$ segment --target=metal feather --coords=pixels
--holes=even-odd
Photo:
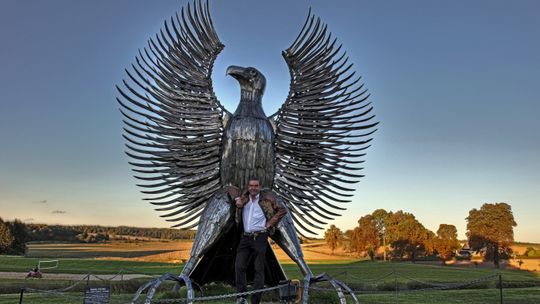
[[[275,178],[273,190],[280,195],[291,210],[299,233],[313,233],[312,228],[319,229],[329,220],[333,220],[339,213],[331,210],[345,210],[338,204],[349,203],[354,189],[344,185],[357,183],[363,175],[356,173],[363,169],[357,165],[363,162],[364,150],[368,148],[373,133],[378,123],[373,121],[372,106],[367,100],[369,96],[360,81],[360,77],[356,77],[348,58],[341,45],[337,45],[337,39],[331,37],[326,25],[310,11],[301,31],[289,48],[281,52],[289,68],[291,79],[289,94],[283,106],[271,117],[276,130],[275,149],[276,157]]]
[[[134,160],[130,162],[147,198],[153,204],[160,207],[155,210],[166,212],[160,216],[176,223],[175,227],[192,228],[196,225],[205,203],[221,186],[219,171],[223,131],[223,117],[229,114],[218,101],[213,91],[211,77],[214,61],[223,48],[212,23],[207,5],[198,0],[194,6],[190,5],[164,23],[164,28],[148,41],[147,47],[139,51],[134,64],[126,72],[127,77],[117,89],[119,93],[118,100],[124,120],[124,138],[126,139],[127,155]]]

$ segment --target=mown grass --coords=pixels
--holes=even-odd
[[[457,267],[428,264],[404,262],[379,262],[362,261],[346,264],[318,264],[310,265],[312,272],[316,274],[325,272],[334,276],[346,282],[363,282],[368,283],[389,274],[392,278],[397,277],[397,281],[409,281],[409,278],[422,281],[431,282],[453,282],[473,280],[482,277],[498,274],[502,274],[504,280],[515,281],[540,281],[540,276],[538,273],[518,270],[508,270],[492,268]],[[289,277],[296,278],[300,278],[300,273],[296,265],[283,265],[284,270]]]
[[[421,303],[426,304],[455,304],[462,303],[473,304],[500,303],[499,290],[489,289],[487,290],[459,290],[415,293],[363,294],[358,295],[359,303],[368,304],[417,304]],[[45,294],[25,294],[23,298],[23,304],[61,304],[82,303],[82,293],[68,293],[62,296]],[[540,303],[540,288],[522,288],[518,289],[505,289],[503,292],[503,302],[506,304],[529,304]],[[132,298],[132,294],[111,294],[110,304],[123,304],[128,303]],[[18,303],[19,299],[19,294],[10,294],[8,295],[0,295],[0,304],[7,304]],[[325,298],[312,296],[310,303],[325,304],[331,304],[338,303],[336,298],[330,297]],[[226,304],[234,303],[233,299],[225,299],[227,300],[206,301],[202,303],[222,304]],[[264,300],[264,303],[280,303],[275,300]]]
[[[63,273],[84,274],[88,273],[101,274],[114,274],[121,271],[124,273],[132,273],[152,275],[160,275],[167,272],[176,273],[180,273],[182,265],[179,264],[152,262],[120,261],[108,260],[82,259],[59,259],[59,264],[57,268],[43,270],[44,274],[49,273]],[[0,271],[17,272],[27,272],[38,264],[40,258],[31,258],[12,256],[0,256]]]
[[[504,270],[492,268],[443,266],[430,264],[403,262],[378,262],[362,261],[350,263],[320,264],[309,264],[314,274],[327,273],[346,283],[354,290],[360,291],[358,295],[361,303],[499,303],[498,279],[497,274],[501,274],[503,281],[504,303],[540,303],[540,278],[538,273],[518,270]],[[47,279],[47,272],[80,274],[93,273],[98,274],[137,273],[157,276],[167,272],[178,274],[182,268],[182,264],[81,259],[60,259],[59,268],[45,271],[44,279],[25,280],[21,279],[0,279],[0,293],[16,293],[21,287],[50,290],[69,286],[76,281],[60,280]],[[97,285],[102,284],[110,286],[113,293],[110,303],[127,303],[137,288],[150,279],[138,279],[120,282],[96,281],[88,284]],[[77,293],[69,293],[65,296],[46,294],[27,294],[23,303],[81,303],[84,283],[76,288]],[[0,271],[10,271],[25,272],[37,264],[38,258],[13,257],[0,256]],[[473,284],[466,289],[438,291],[419,291],[419,289],[428,288],[433,284],[443,284],[450,285],[484,278],[490,276],[489,280]],[[334,292],[321,290],[310,291],[311,298],[310,303],[339,303]],[[230,287],[220,287],[215,285],[205,287],[203,295],[230,293],[235,291]],[[296,265],[286,264],[283,267],[288,277],[300,279],[301,275]],[[18,294],[0,295],[0,303],[18,303]],[[167,282],[156,297],[169,297],[168,291],[172,285]],[[277,293],[264,296],[266,303],[279,303]],[[209,303],[232,303],[232,301],[224,301],[204,302]],[[396,285],[399,291],[395,292]]]
[[[417,280],[433,282],[449,282],[471,280],[481,277],[501,273],[505,280],[516,281],[535,281],[540,280],[540,274],[536,272],[490,268],[459,267],[405,262],[381,262],[359,261],[361,262],[330,264],[310,264],[311,270],[316,274],[325,272],[345,281],[368,281],[376,279],[388,274],[397,274],[398,280],[407,281],[406,277],[413,278]],[[88,273],[103,274],[114,274],[120,272],[153,275],[160,275],[167,272],[178,273],[182,270],[183,264],[105,260],[85,259],[59,259],[59,268],[44,270],[45,275],[49,273],[67,273],[84,274]],[[34,258],[0,256],[0,271],[26,272],[36,265],[40,259]],[[289,278],[302,278],[299,269],[295,264],[284,264],[283,268]]]
[[[500,303],[499,289],[475,289],[473,290],[458,290],[440,291],[422,292],[408,293],[388,294],[374,294],[358,295],[362,304],[387,304],[402,303],[406,304],[419,303],[429,304],[450,303],[484,304],[489,303]],[[508,304],[527,304],[540,303],[540,288],[503,289],[503,303]]]

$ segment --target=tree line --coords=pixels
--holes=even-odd
[[[110,227],[112,226],[86,225],[58,225],[36,224],[27,224],[30,241],[84,241],[89,237],[100,235],[105,236],[107,240],[111,238],[114,239],[121,239],[126,237],[137,238],[146,238],[168,240],[193,239],[195,234],[195,230],[184,230],[165,228],[147,228],[124,226]]]
[[[165,228],[147,228],[123,226],[113,227],[93,225],[59,225],[37,224],[27,224],[23,223],[19,220],[9,221],[4,221],[0,217],[0,254],[11,254],[16,255],[25,253],[27,248],[26,243],[29,242],[49,241],[66,242],[83,242],[90,243],[107,241],[111,239],[151,239],[170,240],[193,239],[195,235],[195,230],[185,230]]]
[[[378,250],[382,247],[384,261],[389,255],[394,259],[408,259],[415,261],[418,257],[433,256],[437,255],[443,262],[450,259],[456,250],[460,249],[460,244],[457,238],[457,230],[455,226],[450,224],[441,224],[435,233],[426,228],[417,220],[413,214],[400,210],[396,212],[389,212],[383,209],[377,209],[372,213],[361,217],[358,221],[358,225],[353,229],[342,232],[336,225],[331,225],[324,235],[325,241],[333,252],[339,246],[350,252],[368,256],[374,260]],[[479,209],[471,209],[466,219],[468,244],[471,250],[482,254],[486,261],[493,261],[498,268],[500,260],[509,258],[512,252],[510,246],[514,240],[513,235],[513,229],[516,225],[510,205],[503,203],[486,203]]]

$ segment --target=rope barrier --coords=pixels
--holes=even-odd
[[[426,282],[403,275],[393,270],[392,272],[375,279],[365,280],[363,282],[375,282],[380,281],[393,275],[397,278],[398,277],[414,282],[429,286],[428,288],[408,289],[398,289],[397,287],[393,290],[380,290],[362,289],[350,290],[354,294],[375,294],[398,293],[404,293],[423,292],[443,290],[459,289],[464,287],[499,278],[500,274],[496,274],[483,277],[473,280],[465,282],[461,282],[454,284],[442,284]],[[104,278],[94,274],[89,273],[79,280],[67,287],[57,289],[45,290],[30,288],[24,289],[28,292],[35,293],[43,293],[51,295],[68,296],[76,296],[71,294],[66,295],[65,293],[73,289],[85,281],[88,281],[90,277],[94,277],[99,280],[104,281],[111,281],[118,276],[124,274],[124,269],[122,269],[111,278]],[[207,296],[195,297],[192,301],[210,301],[250,295],[255,293],[272,291],[289,285],[287,284],[282,284],[276,286],[254,290],[243,292],[224,294],[213,296]],[[150,303],[184,303],[187,299],[179,298],[173,299],[154,299]],[[334,288],[325,288],[312,285],[308,287],[310,290],[333,291],[337,290]],[[345,271],[344,273],[354,278],[356,278]],[[342,275],[343,273],[338,274]]]
[[[44,290],[30,288],[26,288],[26,290],[31,292],[48,293],[61,293],[66,292],[72,289],[84,281],[87,280],[90,275],[91,274],[87,274],[87,275],[78,281],[71,285],[67,287],[58,289]]]
[[[103,278],[97,275],[93,274],[90,275],[92,276],[99,280],[104,281],[111,281],[115,279],[116,277],[121,276],[124,274],[123,269],[122,269],[112,277],[108,278]]]
[[[199,297],[195,297],[192,301],[207,301],[224,299],[234,297],[247,296],[256,293],[261,292],[265,292],[275,290],[285,286],[287,286],[287,283],[282,285],[277,285],[277,286],[254,290],[243,292],[227,294],[218,295],[214,296]],[[152,303],[182,303],[186,301],[186,299],[182,299],[160,299],[152,300]]]
[[[418,289],[410,289],[396,290],[399,292],[407,293],[414,292],[420,292],[440,290],[458,289],[463,287],[473,285],[485,281],[496,278],[500,275],[498,274],[495,275],[487,276],[475,280],[453,285],[438,285],[434,287],[430,288]],[[199,301],[207,301],[224,299],[234,297],[251,295],[251,294],[259,292],[265,292],[281,288],[287,286],[287,284],[279,285],[278,286],[244,292],[239,293],[225,294],[215,296],[199,297],[195,297],[193,300],[194,302]],[[152,303],[182,303],[186,302],[186,299],[182,299],[160,299],[152,300]],[[366,293],[372,294],[377,293],[394,293],[395,291],[384,291],[362,290],[352,290],[353,294]],[[330,291],[335,291],[335,289],[327,288],[322,288],[314,286],[310,286],[309,289],[317,290]],[[390,274],[394,274],[398,275],[399,274],[393,272]],[[418,281],[417,279],[412,281]]]
[[[418,292],[433,291],[442,290],[459,289],[468,286],[474,285],[481,282],[488,281],[495,278],[498,278],[499,274],[488,276],[471,281],[458,284],[445,286],[428,288],[420,289],[414,289],[400,290],[405,293]]]
[[[90,273],[88,273],[83,277],[74,283],[69,286],[63,288],[46,290],[31,288],[25,288],[26,292],[41,293],[56,294],[60,295],[64,295],[63,293],[67,292],[67,291],[71,290],[82,283],[82,282],[87,281],[92,277],[96,278],[97,280],[110,282],[116,278],[125,274],[125,268],[121,268],[116,274],[109,278]],[[147,274],[141,274],[147,276],[152,276]],[[132,270],[135,274],[137,272]],[[131,269],[126,269],[129,270]]]
[[[78,281],[71,285],[70,286],[58,289],[45,290],[30,288],[25,288],[26,292],[38,293],[42,293],[51,295],[66,296],[76,296],[74,295],[67,295],[64,293],[68,291],[79,285],[83,282],[88,280],[90,277],[94,277],[100,280],[105,281],[110,281],[121,273],[121,271],[109,279],[105,279],[93,274],[89,273]],[[265,292],[275,290],[288,285],[287,284],[283,284],[275,286],[261,289],[242,292],[237,293],[225,294],[213,296],[199,297],[195,298],[194,301],[207,301],[223,299],[234,297],[245,296],[260,292]],[[182,303],[186,301],[185,299],[157,299],[152,301],[152,303]]]
[[[488,276],[482,277],[475,280],[465,282],[457,284],[451,285],[443,285],[445,284],[436,285],[430,288],[410,289],[397,289],[398,292],[418,292],[439,290],[443,290],[458,289],[463,287],[468,286],[474,285],[481,282],[487,281],[498,278],[499,274],[496,274]],[[380,290],[356,289],[351,291],[356,294],[363,293],[367,293],[371,294],[378,293],[384,294],[385,293],[393,293],[397,290],[388,290],[386,291]],[[316,290],[327,291],[333,291],[336,289],[330,288],[325,288],[313,286],[310,286],[310,289]],[[417,280],[412,279],[416,282]],[[428,283],[425,284],[429,285]]]
[[[59,292],[43,290],[34,289],[30,288],[26,288],[25,291],[30,292],[45,294],[52,295],[60,296],[65,297],[79,298],[80,296],[81,295],[77,295],[63,292]]]

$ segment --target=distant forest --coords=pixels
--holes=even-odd
[[[189,240],[194,238],[196,230],[185,230],[165,228],[146,228],[122,226],[114,227],[91,225],[58,225],[36,224],[26,224],[28,236],[28,241],[55,241],[78,242],[95,242],[106,241],[112,239],[139,240],[149,239],[172,240],[177,240],[184,239]]]

